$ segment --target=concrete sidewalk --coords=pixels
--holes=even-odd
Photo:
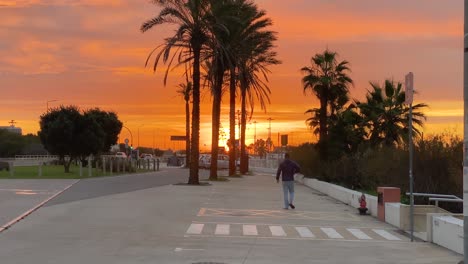
[[[215,182],[210,186],[195,186],[169,185],[124,191],[89,196],[85,199],[67,200],[44,207],[0,235],[0,255],[2,264],[46,263],[55,264],[93,263],[106,264],[157,263],[226,263],[230,264],[297,263],[457,263],[462,256],[428,243],[410,243],[407,237],[388,225],[380,222],[369,216],[359,216],[354,209],[303,186],[296,186],[296,210],[283,210],[280,186],[269,173],[232,179],[228,182]],[[173,169],[153,175],[156,177],[186,177],[189,170]],[[207,177],[207,171],[202,171],[203,178]]]

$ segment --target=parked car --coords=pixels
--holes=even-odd
[[[201,154],[199,158],[199,167],[209,169],[211,166],[211,154]],[[223,154],[219,154],[218,157],[217,163],[218,169],[228,169],[229,167],[229,158],[228,156]]]
[[[143,159],[148,160],[152,160],[154,158],[152,154],[144,153],[140,155],[140,158]]]
[[[115,155],[115,157],[126,158],[127,158],[127,156],[125,152],[117,152]]]

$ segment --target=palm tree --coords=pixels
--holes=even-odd
[[[272,21],[268,18],[264,18],[266,12],[262,11],[258,11],[244,39],[244,53],[240,56],[239,73],[241,96],[241,137],[240,141],[241,149],[241,156],[240,171],[244,174],[248,172],[248,157],[246,153],[246,148],[245,144],[246,136],[247,112],[247,102],[250,106],[250,112],[252,115],[256,99],[259,102],[262,109],[266,109],[266,103],[269,102],[269,94],[271,93],[267,84],[268,80],[269,66],[281,63],[277,58],[277,53],[273,51],[274,46],[274,42],[277,38],[275,32],[264,29],[271,25]]]
[[[187,83],[182,83],[178,85],[179,89],[178,88],[177,93],[181,95],[183,98],[185,102],[186,125],[186,167],[189,167],[190,161],[190,105],[190,101],[192,90],[192,86],[191,82],[187,81]]]
[[[402,83],[390,80],[386,80],[383,87],[376,83],[370,83],[373,90],[368,92],[365,103],[357,102],[357,105],[363,118],[363,125],[367,128],[369,133],[368,138],[373,145],[378,145],[382,143],[386,145],[393,145],[405,142],[405,136],[408,135],[409,119],[409,106],[404,104],[405,98],[405,93],[402,89]],[[423,126],[423,123],[426,118],[424,114],[420,110],[428,106],[423,103],[413,105],[413,122],[416,126],[413,126],[413,135],[416,137],[421,135],[419,128]]]
[[[311,60],[312,66],[308,67],[304,67],[300,70],[306,75],[302,79],[304,94],[310,89],[314,95],[315,94],[320,101],[319,122],[319,144],[321,157],[323,160],[327,160],[328,136],[327,124],[330,115],[334,113],[336,110],[334,102],[339,98],[340,94],[348,91],[348,87],[353,84],[352,79],[345,73],[350,70],[348,66],[349,62],[345,61],[337,62],[337,53],[326,50],[323,53],[314,55]]]
[[[210,180],[217,180],[217,163],[219,148],[219,138],[221,110],[221,102],[222,98],[225,73],[231,68],[230,54],[233,50],[229,49],[232,40],[231,37],[231,28],[235,28],[239,21],[237,16],[239,7],[237,2],[233,0],[215,0],[211,6],[213,17],[219,23],[223,25],[223,27],[214,27],[212,38],[210,42],[211,51],[210,56],[211,63],[208,63],[208,78],[210,78],[211,90],[213,96],[212,115],[212,142],[211,157]]]
[[[192,118],[191,155],[190,160],[197,161],[199,157],[200,112],[200,60],[202,52],[206,49],[214,25],[209,23],[213,21],[210,11],[211,0],[153,0],[153,3],[162,9],[157,16],[143,23],[140,29],[143,33],[157,25],[170,24],[177,26],[175,33],[172,37],[166,38],[164,44],[154,49],[149,55],[145,64],[147,64],[153,53],[158,50],[153,68],[154,72],[162,56],[163,62],[169,64],[164,79],[164,85],[166,82],[168,73],[171,64],[176,58],[179,65],[184,63],[191,62],[193,71],[192,78],[193,88],[192,93],[193,99]],[[189,184],[199,184],[198,162],[190,162],[190,169]],[[171,56],[173,49],[175,50]]]

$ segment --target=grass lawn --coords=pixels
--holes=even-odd
[[[88,168],[83,168],[82,175],[84,176],[80,178],[80,171],[79,166],[70,166],[70,173],[64,173],[64,166],[58,165],[49,165],[42,167],[42,175],[40,178],[38,175],[38,166],[24,166],[14,167],[14,173],[13,177],[10,176],[10,172],[5,170],[0,171],[0,179],[73,179],[88,178]],[[119,175],[125,174],[129,174],[128,172],[124,173],[121,172],[117,173],[113,172],[112,176],[108,170],[105,175],[100,169],[92,169],[92,177],[114,176]],[[137,170],[136,174],[137,173],[148,172],[147,170]]]

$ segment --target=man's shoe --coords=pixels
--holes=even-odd
[[[287,210],[290,208],[287,207],[282,209]]]
[[[295,206],[291,203],[288,205],[293,209],[295,209]]]

